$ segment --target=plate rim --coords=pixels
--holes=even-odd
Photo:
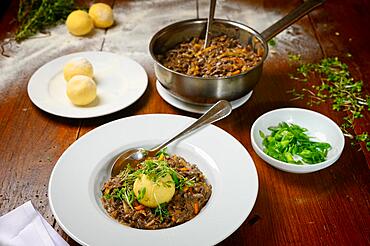
[[[75,52],[54,58],[41,66],[33,73],[28,81],[27,86],[27,92],[28,96],[31,101],[35,106],[43,111],[53,115],[67,118],[82,119],[86,119],[98,117],[108,115],[117,112],[126,108],[130,106],[140,99],[148,88],[149,81],[147,73],[142,65],[135,60],[130,57],[129,56],[106,51],[83,51],[79,52]],[[35,82],[35,76],[38,76],[40,72],[45,66],[49,66],[53,63],[59,60],[68,57],[72,57],[70,58],[86,55],[101,55],[99,54],[110,55],[115,56],[121,59],[123,58],[132,61],[142,69],[145,75],[145,79],[144,86],[138,90],[138,96],[133,100],[123,106],[113,108],[104,112],[75,114],[75,113],[68,114],[56,112],[42,104],[38,101],[32,91],[32,87]]]
[[[156,79],[155,85],[158,93],[162,99],[164,101],[173,107],[184,111],[192,113],[201,114],[205,113],[212,105],[208,106],[203,106],[189,103],[181,101],[181,100],[174,97],[167,91],[166,90],[159,81],[160,80]],[[243,106],[250,100],[253,94],[253,90],[251,90],[251,91],[242,97],[233,101],[230,101],[233,110]]]
[[[62,154],[59,158],[54,167],[51,173],[48,185],[48,199],[51,210],[54,216],[58,223],[61,227],[67,234],[69,236],[77,242],[83,245],[90,245],[79,238],[67,228],[56,213],[53,205],[51,191],[52,182],[55,175],[56,166],[60,164],[60,159],[67,153],[70,148],[74,148],[74,144],[75,145],[79,144],[79,140],[86,136],[91,135],[95,132],[104,127],[109,127],[110,124],[117,123],[118,121],[122,121],[133,118],[160,117],[167,117],[182,118],[193,121],[196,120],[195,118],[186,116],[173,114],[160,113],[158,114],[151,114],[135,115],[115,120],[104,124],[92,130],[85,134],[80,138],[73,142]],[[246,213],[241,214],[239,223],[234,223],[234,226],[228,228],[228,230],[226,229],[222,236],[214,237],[213,243],[217,244],[222,241],[228,237],[238,229],[245,221],[250,214],[254,207],[256,203],[257,198],[259,189],[259,179],[257,169],[253,159],[244,145],[233,136],[229,133],[221,128],[214,125],[208,125],[208,126],[219,130],[242,148],[244,157],[248,159],[249,165],[251,166],[255,180],[255,190],[251,190],[250,194],[252,198],[251,200],[250,209],[241,210]],[[163,229],[166,230],[176,228],[176,226],[174,227]]]

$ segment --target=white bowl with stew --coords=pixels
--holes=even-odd
[[[287,172],[296,173],[309,173],[321,170],[335,163],[339,158],[344,148],[345,143],[344,136],[338,125],[331,119],[317,112],[310,110],[299,108],[281,108],[266,113],[262,115],[253,123],[250,134],[253,150],[266,162],[276,168]],[[312,141],[326,142],[330,144],[331,148],[328,153],[325,161],[314,164],[293,164],[284,162],[276,159],[268,155],[264,152],[263,140],[259,132],[262,131],[266,136],[272,133],[267,129],[272,126],[277,126],[280,122],[285,122],[291,124],[296,124],[308,130],[306,133],[308,136],[312,137]]]

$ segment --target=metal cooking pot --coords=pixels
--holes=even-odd
[[[184,41],[188,41],[194,37],[204,37],[207,19],[196,19],[181,21],[170,25],[157,32],[152,38],[149,47],[150,53],[155,62],[154,67],[156,76],[160,82],[172,96],[185,102],[200,105],[207,105],[212,104],[219,100],[223,99],[231,101],[241,98],[250,92],[259,80],[261,76],[264,61],[268,54],[268,41],[282,31],[318,6],[325,2],[325,0],[308,0],[289,13],[289,14],[265,30],[261,34],[246,25],[234,21],[219,19],[215,19],[212,25],[212,36],[226,35],[239,40],[242,45],[250,45],[257,52],[262,55],[261,61],[252,69],[244,73],[232,76],[219,78],[207,78],[192,76],[176,72],[163,66],[157,58],[159,54],[163,54],[168,50],[173,48],[178,44]]]

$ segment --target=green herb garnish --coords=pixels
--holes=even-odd
[[[46,28],[55,25],[60,22],[66,19],[70,12],[75,9],[75,5],[74,0],[20,0],[17,18],[19,25],[15,38],[17,41],[21,41],[27,38],[36,34],[37,32],[42,31]]]
[[[190,180],[186,178],[181,178],[183,179],[179,179],[177,183],[175,181],[176,189],[181,190],[183,190],[184,186],[190,187],[194,186],[194,182],[193,179]]]
[[[112,199],[110,198],[112,197],[111,194],[108,193],[108,194],[103,195],[106,200]]]
[[[290,61],[297,62],[301,60],[301,55],[297,54],[289,54],[288,57]]]
[[[136,179],[142,177],[140,176],[145,175],[154,182],[158,182],[162,178],[168,175],[171,176],[173,181],[169,181],[165,183],[161,183],[162,185],[169,186],[175,184],[175,189],[182,190],[185,185],[189,187],[194,185],[194,181],[186,178],[179,174],[178,172],[168,165],[167,161],[164,159],[159,160],[159,158],[163,157],[164,155],[169,156],[164,148],[158,159],[148,159],[139,164],[141,166],[138,170],[134,170],[129,164],[126,169],[122,171],[119,175],[121,182],[121,187],[113,189],[110,193],[102,195],[107,199],[113,198],[125,202],[133,209],[133,205],[132,205],[135,200],[140,201],[145,195],[146,191],[145,187],[138,191],[138,195],[136,198],[133,189],[133,185]]]
[[[277,44],[276,39],[272,38],[274,39],[270,39],[268,42],[268,45],[272,47],[276,46]]]
[[[168,165],[167,161],[166,160],[162,160],[148,159],[150,160],[146,160],[139,165],[143,166],[134,173],[138,176],[139,176],[143,174],[147,176],[148,178],[154,182],[156,182],[160,179],[166,177],[164,176],[170,175],[171,177],[174,175],[178,175],[176,171]]]
[[[143,199],[144,196],[146,192],[146,188],[144,187],[138,191],[137,201],[138,200],[139,202],[142,198]]]
[[[267,128],[271,131],[271,135],[265,135],[262,131],[258,132],[263,140],[264,151],[267,155],[284,162],[295,164],[313,164],[325,161],[327,154],[331,147],[329,143],[311,141],[309,136],[306,134],[307,130],[295,124],[290,124],[282,122],[276,126]]]
[[[120,188],[112,189],[114,190],[110,193],[111,197],[112,197],[119,200],[124,201],[129,205],[132,210],[133,208],[132,203],[133,203],[135,196],[133,190],[133,185],[137,176],[136,176],[133,168],[129,165],[128,164],[127,168],[120,173],[119,176],[122,181],[121,187]]]
[[[167,204],[163,203],[161,204],[159,204],[158,207],[155,208],[153,212],[155,214],[153,215],[159,216],[161,222],[163,222],[164,219],[169,217],[170,215],[170,214],[167,208]]]
[[[354,132],[354,127],[356,120],[363,117],[363,110],[370,110],[370,95],[364,94],[363,91],[363,81],[354,79],[349,72],[348,65],[342,62],[336,57],[322,59],[319,63],[309,64],[301,64],[296,68],[296,73],[289,77],[293,79],[309,83],[310,88],[304,88],[300,91],[296,91],[295,89],[288,91],[295,97],[290,100],[304,99],[306,96],[309,100],[307,104],[310,106],[315,105],[320,105],[321,103],[330,102],[334,111],[345,111],[349,115],[343,118],[343,122],[340,127],[345,135],[359,142],[365,142],[367,150],[370,151],[370,137],[363,137],[368,135],[367,131],[357,135]],[[290,61],[299,62],[300,60],[300,55],[294,55],[292,53],[289,57]]]
[[[356,140],[360,142],[365,142],[365,145],[368,151],[370,151],[370,135],[366,132],[365,132],[361,134],[356,136]]]
[[[134,200],[134,193],[132,189],[127,187],[128,186],[121,186],[123,187],[114,189],[112,193],[111,194],[112,197],[119,200],[124,201],[133,209],[132,204]]]
[[[166,147],[162,149],[156,154],[156,157],[160,157],[162,155],[165,157],[169,157],[170,156],[167,152],[167,147]]]

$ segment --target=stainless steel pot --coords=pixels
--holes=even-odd
[[[230,37],[238,39],[244,45],[251,45],[258,53],[262,54],[262,59],[254,68],[244,73],[232,76],[220,78],[206,78],[191,76],[179,73],[165,67],[161,64],[157,58],[159,54],[163,54],[167,51],[183,41],[187,41],[194,37],[204,37],[207,19],[196,19],[181,21],[170,25],[160,30],[152,37],[149,47],[150,53],[155,62],[154,64],[155,74],[159,81],[167,90],[171,95],[185,102],[202,105],[207,105],[212,104],[222,99],[231,101],[241,98],[250,92],[259,80],[262,73],[263,63],[268,54],[268,48],[267,41],[269,40],[315,8],[322,4],[325,0],[308,0],[277,22],[265,30],[261,34],[246,25],[234,21],[219,19],[215,19],[212,25],[212,35],[217,36],[225,34]]]

